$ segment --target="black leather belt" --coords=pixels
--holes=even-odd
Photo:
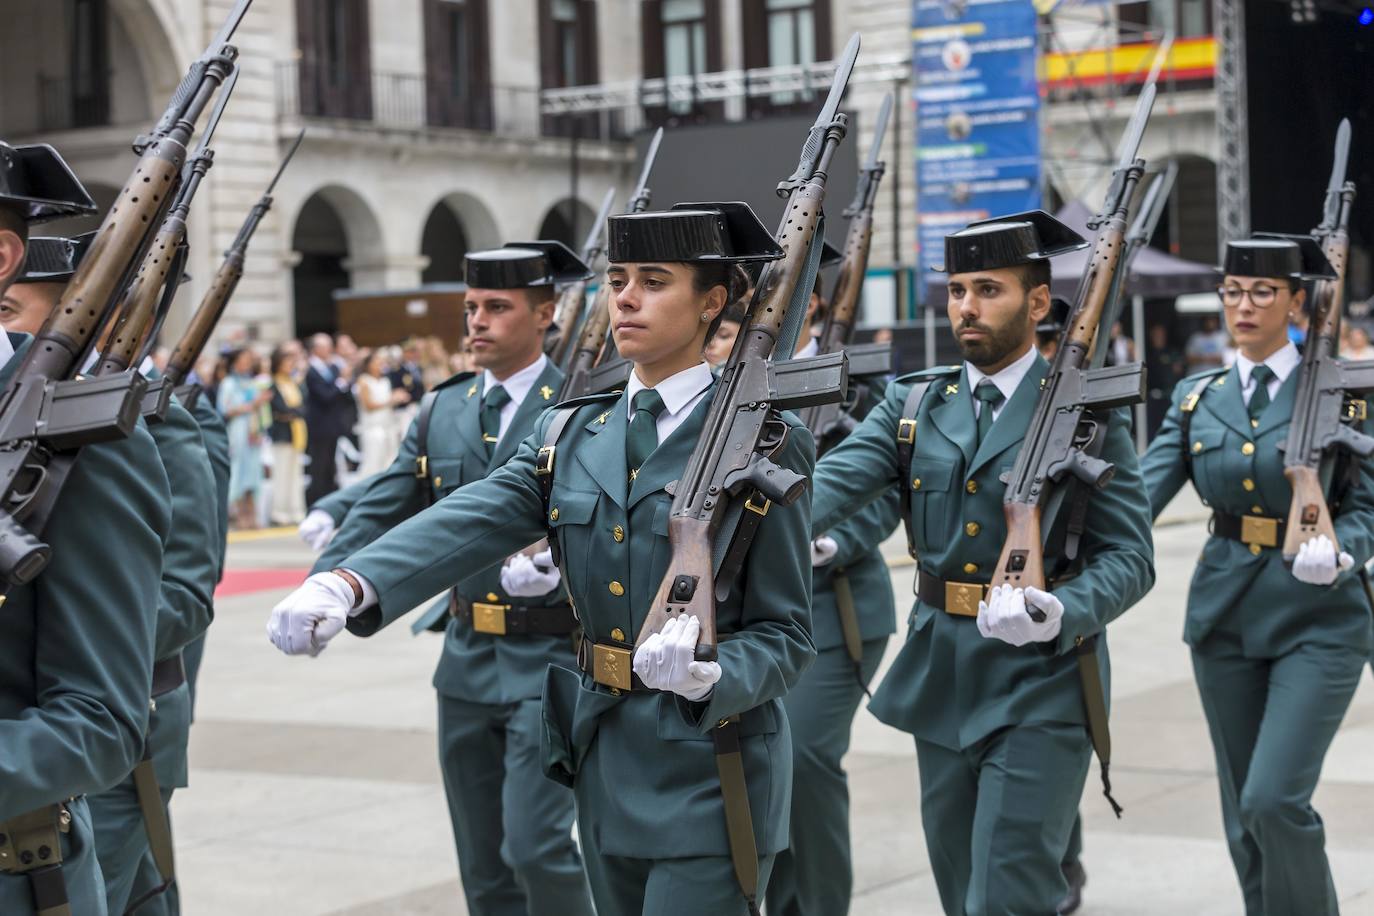
[[[152,680],[151,697],[157,698],[176,689],[186,682],[186,676],[182,654],[179,652],[174,655],[163,659],[154,663],[152,671]]]
[[[621,645],[596,643],[584,639],[579,642],[576,655],[579,668],[596,682],[610,688],[615,692],[643,691],[648,690],[632,669],[633,648]]]
[[[986,597],[989,587],[988,583],[959,582],[940,578],[923,570],[919,574],[917,586],[917,596],[921,602],[952,615],[976,617],[978,613],[979,602]]]
[[[1211,533],[1215,536],[1241,542],[1249,545],[1252,553],[1259,554],[1263,548],[1279,547],[1284,541],[1286,530],[1286,520],[1249,515],[1240,516],[1214,511],[1209,526]]]
[[[979,603],[986,598],[990,587],[989,583],[965,582],[943,579],[922,569],[918,577],[916,593],[921,602],[952,615],[974,617],[978,615]],[[1072,579],[1072,574],[1047,582],[1046,589],[1051,591],[1059,585]]]
[[[471,623],[475,631],[496,635],[543,635],[562,636],[571,635],[578,627],[578,621],[570,603],[539,607],[498,603],[475,602],[451,592],[449,608],[451,615]]]

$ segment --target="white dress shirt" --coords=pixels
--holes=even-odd
[[[811,336],[803,347],[794,355],[794,359],[808,358],[819,354],[819,347],[818,338]]]
[[[513,374],[503,381],[497,380],[490,370],[483,370],[483,397],[495,386],[503,387],[511,399],[501,408],[499,431],[497,435],[497,445],[503,438],[520,406],[548,364],[547,358],[542,352],[535,362]]]
[[[971,396],[976,391],[978,384],[985,379],[990,379],[1002,394],[1004,399],[1001,403],[995,407],[993,417],[995,421],[1010,400],[1037,357],[1038,351],[1032,345],[1023,356],[994,374],[989,376],[966,360],[964,364],[969,380]],[[973,408],[976,419],[980,414],[982,402],[973,396]]]
[[[1269,380],[1267,387],[1271,402],[1275,397],[1279,389],[1291,373],[1300,363],[1301,357],[1294,343],[1290,340],[1281,348],[1261,362],[1274,372],[1274,377]],[[1242,397],[1247,407],[1257,387],[1257,383],[1252,374],[1254,367],[1258,364],[1237,352],[1236,365],[1241,384]]]
[[[664,402],[665,408],[658,416],[656,426],[659,443],[664,442],[687,418],[714,381],[714,376],[708,364],[704,361],[664,380],[654,387]],[[632,419],[634,415],[633,401],[636,394],[648,387],[639,378],[636,370],[631,373],[626,393],[627,418]]]

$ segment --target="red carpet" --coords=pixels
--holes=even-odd
[[[309,574],[309,568],[240,568],[227,570],[215,593],[216,598],[229,597],[268,590],[291,588],[300,584]]]

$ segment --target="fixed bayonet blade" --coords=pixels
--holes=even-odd
[[[600,248],[599,241],[614,202],[615,190],[613,186],[607,189],[597,215],[585,239],[580,253],[585,263]]]
[[[814,123],[814,127],[828,127],[837,114],[860,49],[860,35],[856,32],[851,37],[836,69],[830,90],[825,103]]]
[[[264,193],[264,196],[270,195],[278,181],[296,153],[305,135],[305,129],[302,129],[299,133],[288,152],[281,163],[278,170]]]
[[[1122,169],[1129,167],[1136,158],[1143,135],[1149,120],[1156,95],[1156,88],[1154,84],[1147,84],[1139,96],[1135,110],[1123,136],[1119,151],[1117,168]]]
[[[208,149],[211,140],[236,85],[240,70],[235,66],[229,77],[225,81],[219,90],[218,96],[192,156],[188,158],[186,169],[190,169],[191,163]]]
[[[212,56],[218,54],[221,47],[228,43],[250,7],[253,0],[239,0],[212,41],[207,48],[207,55]]]
[[[873,140],[868,158],[863,168],[871,169],[876,166],[882,142],[884,137],[894,100],[892,92],[888,92],[884,96],[875,125]]]
[[[1344,185],[1347,171],[1349,151],[1351,140],[1351,126],[1348,119],[1343,118],[1340,123],[1336,137],[1335,152],[1332,169],[1327,188],[1328,193],[1339,193]]]
[[[663,136],[664,129],[660,126],[655,132],[647,148],[645,157],[635,192],[636,196],[644,191],[647,184],[654,165]]]

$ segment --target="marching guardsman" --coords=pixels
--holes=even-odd
[[[1093,497],[1076,569],[1040,590],[985,589],[1008,532],[1002,510],[1005,472],[1013,468],[1049,365],[1035,350],[1037,324],[1050,312],[1050,256],[1085,247],[1081,236],[1039,211],[975,224],[946,238],[948,315],[965,362],[901,377],[855,432],[820,461],[815,478],[814,530],[821,535],[876,496],[898,492],[920,576],[907,639],[869,707],[880,720],[914,735],[921,781],[923,829],[943,907],[950,914],[1053,913],[1066,888],[1060,866],[1088,770],[1091,751],[1075,649],[1145,594],[1153,582],[1150,518],[1127,419],[1121,411],[1112,413],[1102,458],[1117,464],[1115,478]],[[1060,548],[1052,530],[1046,549],[1046,569],[1056,569]],[[1104,645],[1098,652],[1106,681]]]
[[[141,759],[148,722],[155,622],[164,545],[171,526],[169,483],[146,428],[139,425],[127,439],[82,448],[41,537],[51,548],[51,561],[32,583],[8,588],[0,625],[0,748],[0,912],[52,916],[105,912],[106,903],[87,793],[97,793],[123,780]],[[11,148],[0,143],[0,293],[8,304],[10,285],[22,269],[30,224],[93,212],[95,206],[60,157],[47,146]],[[32,340],[23,334],[0,334],[0,388],[8,384]]]
[[[456,583],[444,607],[447,624],[444,651],[433,680],[439,696],[440,757],[468,910],[476,916],[592,913],[580,856],[571,836],[573,797],[566,787],[542,779],[540,761],[540,698],[547,665],[572,666],[576,615],[546,550],[531,557],[518,552],[541,538],[538,533],[509,549],[511,563],[468,567],[429,594]],[[330,588],[352,600],[347,582],[327,571],[424,509],[511,462],[559,390],[564,375],[543,353],[542,342],[553,313],[555,285],[590,279],[590,270],[561,242],[513,242],[502,248],[468,253],[465,266],[467,335],[479,373],[462,373],[447,380],[425,398],[393,465],[361,486],[352,505],[340,507],[341,526],[316,565],[306,589]],[[364,637],[413,607],[388,600],[386,616],[365,615],[350,621],[349,630]],[[278,629],[273,638],[284,650],[300,632]]]
[[[687,209],[612,217],[608,252],[613,334],[618,349],[634,366],[626,392],[573,401],[541,419],[535,432],[488,479],[469,484],[339,563],[332,583],[309,582],[272,612],[277,644],[293,652],[316,651],[349,619],[355,627],[375,627],[548,533],[557,544],[564,578],[583,627],[577,667],[548,666],[543,696],[543,764],[546,775],[573,786],[586,865],[599,915],[743,914],[747,908],[731,859],[732,844],[713,734],[721,722],[738,715],[744,791],[731,797],[748,803],[762,885],[776,853],[786,847],[792,764],[789,731],[780,699],[811,660],[808,504],[804,498],[763,515],[728,599],[717,606],[718,662],[696,661],[697,619],[671,624],[636,650],[635,641],[669,563],[670,490],[698,444],[716,382],[701,352],[719,314],[746,284],[738,263],[777,259],[782,250],[744,204],[699,204]],[[789,418],[790,433],[772,461],[789,471],[810,475],[812,444],[804,428]],[[552,453],[542,448],[554,422],[562,429]],[[536,465],[541,451],[554,462]]]
[[[172,526],[164,546],[159,599],[146,607],[156,618],[148,736],[140,773],[130,772],[118,785],[89,797],[96,838],[95,846],[105,884],[108,910],[122,914],[134,899],[135,879],[145,858],[163,877],[140,891],[151,895],[172,877],[172,852],[167,809],[173,790],[188,785],[187,746],[190,722],[190,699],[181,651],[208,628],[213,614],[212,598],[219,567],[218,515],[205,510],[216,502],[214,477],[199,426],[174,397],[163,420],[148,426],[171,488]],[[77,238],[31,238],[25,271],[4,298],[0,321],[6,331],[36,335],[57,303],[93,237],[93,233]]]
[[[793,789],[789,848],[779,853],[768,888],[768,916],[805,916],[810,913],[843,916],[849,909],[853,880],[851,856],[848,780],[841,762],[848,750],[853,719],[882,658],[889,637],[895,632],[895,608],[889,568],[878,547],[898,524],[900,507],[895,489],[812,542],[812,634],[818,658],[784,698],[793,740]],[[818,339],[807,332],[799,337],[796,359],[818,354]],[[802,327],[809,328],[823,304],[819,277]],[[883,393],[864,388],[861,409],[866,411]],[[820,265],[838,261],[841,256],[828,243]]]
[[[1336,276],[1313,239],[1256,238],[1227,243],[1220,294],[1226,323],[1239,351],[1233,367],[1196,374],[1177,384],[1168,415],[1141,464],[1156,515],[1189,479],[1213,513],[1210,532],[1191,582],[1184,633],[1216,755],[1226,836],[1248,914],[1336,914],[1338,902],[1325,852],[1323,822],[1311,804],[1324,758],[1352,698],[1371,647],[1371,605],[1358,571],[1374,552],[1374,480],[1368,460],[1354,462],[1349,474],[1338,474],[1327,490],[1341,553],[1315,539],[1305,543],[1290,567],[1284,564],[1281,548],[1291,493],[1280,446],[1288,435],[1301,356],[1287,335],[1290,321],[1304,308],[1303,280]]]

